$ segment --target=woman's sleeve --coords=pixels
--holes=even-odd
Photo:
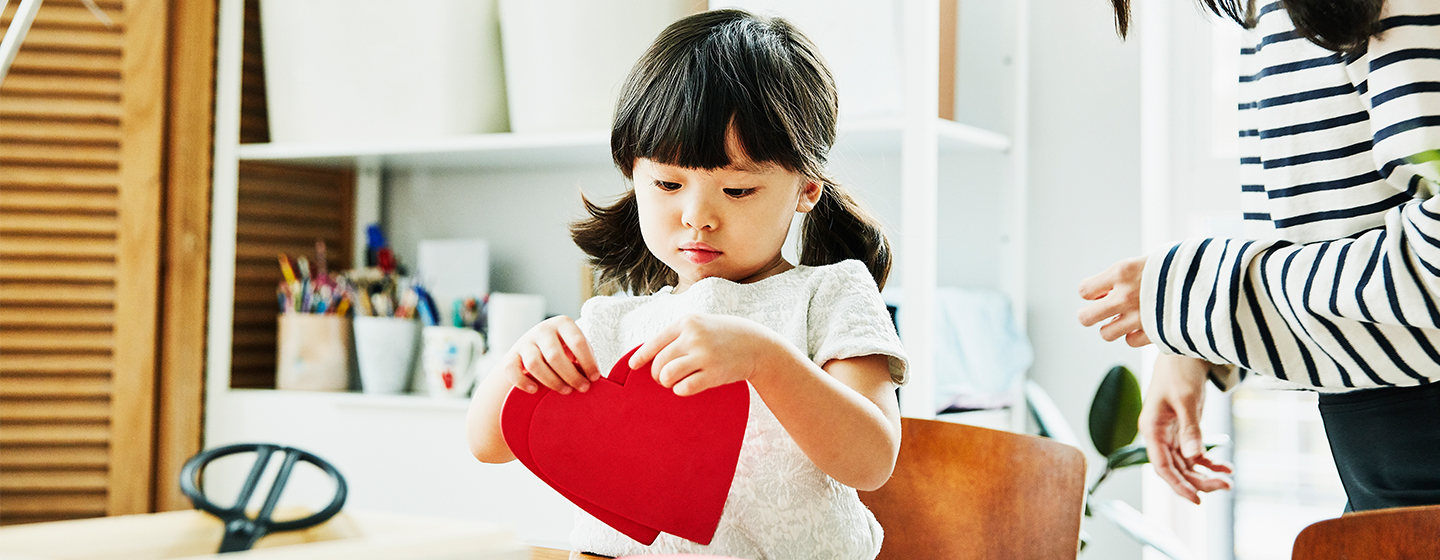
[[[1141,288],[1142,322],[1151,339],[1164,351],[1237,366],[1313,387],[1363,387],[1418,384],[1438,379],[1431,366],[1440,359],[1440,263],[1440,145],[1440,13],[1440,4],[1432,0],[1389,0],[1381,32],[1368,46],[1368,80],[1358,88],[1369,104],[1375,164],[1390,185],[1413,198],[1385,214],[1385,226],[1345,239],[1300,245],[1279,241],[1206,239],[1183,242],[1155,253],[1147,262]],[[1244,372],[1233,367],[1212,370],[1212,379],[1224,390],[1236,385]]]
[[[819,282],[811,296],[807,311],[808,353],[816,363],[822,366],[828,361],[877,354],[887,356],[891,380],[899,385],[905,383],[908,369],[905,353],[886,307],[868,270],[860,261],[845,261],[829,268],[819,278]]]

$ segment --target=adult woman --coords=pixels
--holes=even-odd
[[[1320,408],[1336,463],[1353,510],[1440,503],[1440,274],[1440,142],[1440,0],[1288,0],[1260,5],[1242,0],[1202,0],[1208,8],[1247,27],[1240,81],[1242,203],[1252,239],[1202,239],[1183,242],[1146,257],[1123,261],[1081,283],[1081,296],[1092,301],[1078,315],[1086,327],[1112,318],[1099,329],[1106,341],[1121,338],[1136,347],[1155,341],[1164,355],[1156,364],[1140,425],[1158,473],[1181,495],[1198,503],[1198,493],[1228,487],[1228,482],[1196,470],[1197,465],[1228,472],[1228,467],[1203,458],[1197,422],[1206,376],[1226,390],[1251,371],[1320,392]],[[1122,34],[1128,22],[1128,0],[1113,0]]]

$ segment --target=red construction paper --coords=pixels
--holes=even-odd
[[[731,484],[748,417],[749,391],[746,383],[735,383],[683,398],[653,381],[648,364],[632,372],[626,364],[633,350],[617,362],[609,377],[596,381],[588,392],[563,395],[542,388],[534,394],[512,389],[502,412],[501,426],[508,445],[526,467],[582,509],[640,543],[651,544],[659,530],[705,545],[713,538]]]

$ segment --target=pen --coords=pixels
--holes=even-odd
[[[283,276],[286,282],[293,284],[296,280],[294,273],[287,256],[282,253],[278,257],[280,268]]]

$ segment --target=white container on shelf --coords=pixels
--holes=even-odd
[[[434,0],[402,4],[373,0],[262,0],[260,9],[271,142],[306,143],[429,138],[506,131],[508,127],[495,0]]]
[[[420,325],[416,320],[390,317],[356,316],[354,320],[353,331],[362,391],[368,394],[403,394],[409,384],[415,356]]]
[[[632,66],[665,27],[678,19],[704,9],[703,0],[499,0],[511,128],[516,133],[609,130],[617,95]]]

